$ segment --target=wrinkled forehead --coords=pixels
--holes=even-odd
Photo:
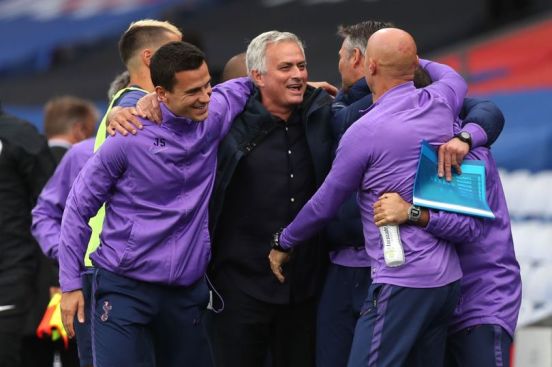
[[[265,56],[265,60],[267,64],[276,64],[282,62],[286,62],[297,63],[306,61],[305,54],[303,48],[297,42],[290,40],[274,42],[267,44],[266,49]]]

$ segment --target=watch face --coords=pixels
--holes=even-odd
[[[410,221],[416,222],[420,219],[421,215],[421,208],[418,207],[414,205],[412,205],[409,209],[408,216]]]
[[[463,131],[460,133],[460,137],[464,140],[470,140],[471,138],[471,137],[470,133],[466,132],[467,131]]]

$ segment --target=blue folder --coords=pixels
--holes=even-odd
[[[470,215],[494,219],[495,217],[488,205],[486,198],[485,167],[484,162],[477,160],[467,160],[463,162],[461,166],[462,174],[453,173],[452,181],[448,182],[443,178],[439,178],[437,174],[437,155],[434,149],[426,141],[422,142],[420,157],[415,182],[413,196],[413,204],[424,207]]]

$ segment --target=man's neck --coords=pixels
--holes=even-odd
[[[141,69],[141,70],[129,72],[130,74],[130,78],[129,85],[135,85],[140,87],[148,92],[153,92],[155,89],[153,84],[151,80],[150,71]]]
[[[293,107],[289,106],[285,106],[277,105],[273,103],[272,102],[262,98],[261,101],[262,104],[265,108],[270,114],[279,118],[285,121],[289,120],[288,119],[291,115],[293,111]]]
[[[383,96],[386,92],[395,87],[406,82],[406,80],[392,79],[386,79],[388,80],[383,80],[370,88],[372,91],[372,97],[373,103],[374,103]]]

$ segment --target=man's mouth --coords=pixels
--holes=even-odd
[[[286,88],[294,92],[298,93],[302,92],[302,90],[303,84],[299,83],[295,83],[293,84],[289,84]]]
[[[206,112],[208,108],[208,104],[203,104],[201,105],[193,106],[193,108],[196,112],[201,113],[202,113]]]

